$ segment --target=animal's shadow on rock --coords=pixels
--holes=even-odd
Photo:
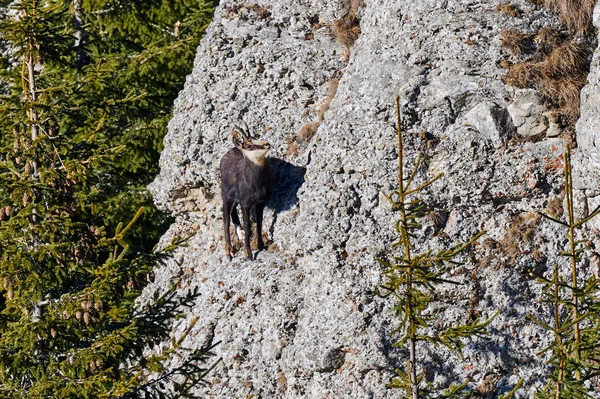
[[[301,166],[297,166],[283,160],[276,158],[269,158],[269,164],[273,172],[274,178],[274,184],[272,193],[267,203],[267,208],[273,209],[273,219],[269,231],[272,236],[279,213],[289,210],[298,202],[298,198],[297,194],[300,187],[304,184],[305,180],[304,176],[306,172],[306,168]]]

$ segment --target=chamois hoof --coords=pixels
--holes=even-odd
[[[234,253],[235,255],[235,250],[230,246],[226,246],[225,251],[226,256],[229,261],[231,261],[233,257]]]
[[[252,244],[256,249],[260,251],[265,249],[265,247],[264,243],[262,239],[261,240],[257,240],[255,239]]]
[[[245,258],[248,260],[253,260],[253,258],[252,251],[246,248],[244,250]]]

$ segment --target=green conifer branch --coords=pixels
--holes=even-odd
[[[384,268],[383,274],[387,281],[381,285],[382,296],[395,298],[394,312],[400,324],[391,333],[400,335],[399,339],[392,346],[397,347],[408,347],[409,355],[407,362],[406,371],[398,370],[397,375],[390,383],[389,387],[402,389],[410,399],[417,399],[423,394],[427,395],[429,391],[428,387],[420,387],[423,377],[418,371],[418,360],[416,356],[416,343],[420,341],[447,346],[451,351],[459,352],[462,347],[462,339],[482,334],[493,318],[483,322],[478,321],[462,326],[454,326],[435,334],[424,334],[423,331],[430,328],[430,317],[423,316],[423,312],[427,310],[433,298],[429,293],[435,291],[436,285],[442,283],[457,283],[444,277],[452,265],[461,264],[455,259],[473,244],[484,232],[478,233],[467,242],[435,253],[428,251],[418,254],[413,254],[413,241],[416,237],[413,231],[421,227],[418,219],[427,214],[427,208],[421,199],[409,198],[429,187],[443,175],[437,174],[434,178],[412,187],[419,168],[420,156],[417,157],[410,174],[406,180],[403,177],[404,148],[402,138],[399,97],[396,97],[398,152],[398,188],[385,196],[391,204],[393,210],[399,212],[399,217],[395,224],[395,229],[399,236],[398,240],[392,244],[392,248],[401,248],[401,255],[392,257],[391,261],[379,259]],[[446,392],[449,397],[459,397],[459,391],[464,391],[467,382],[450,388]]]

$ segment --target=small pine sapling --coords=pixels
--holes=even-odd
[[[597,344],[600,340],[600,300],[598,296],[600,287],[598,280],[593,275],[587,278],[581,286],[578,284],[579,268],[582,258],[584,241],[576,240],[576,230],[600,213],[600,206],[580,220],[576,220],[574,206],[570,147],[567,143],[564,157],[566,220],[562,220],[560,215],[550,215],[539,213],[545,218],[564,227],[567,231],[568,247],[560,255],[568,259],[570,270],[570,281],[561,276],[558,263],[554,267],[551,279],[539,275],[538,279],[543,286],[542,301],[552,306],[552,323],[547,323],[531,315],[527,317],[546,330],[552,332],[553,339],[550,345],[539,353],[551,352],[549,362],[554,368],[546,386],[536,393],[535,397],[540,399],[583,398],[591,398],[586,383],[600,372],[600,363],[598,362],[600,351]]]
[[[401,248],[401,254],[390,256],[388,260],[378,259],[385,268],[383,273],[386,281],[381,287],[381,295],[385,297],[392,296],[396,301],[394,308],[399,325],[391,334],[402,336],[393,347],[408,347],[409,357],[405,371],[397,369],[397,377],[393,378],[389,387],[403,390],[407,398],[416,399],[422,396],[435,397],[433,388],[423,383],[423,377],[419,370],[419,360],[416,353],[417,342],[425,342],[436,346],[443,345],[451,351],[459,354],[464,345],[463,339],[483,334],[486,328],[493,318],[483,322],[476,320],[468,324],[452,326],[440,332],[431,332],[432,318],[424,314],[432,302],[432,295],[440,283],[457,283],[444,277],[458,262],[457,257],[473,244],[484,232],[478,233],[467,242],[436,252],[429,250],[415,255],[414,231],[422,225],[417,221],[427,213],[425,203],[415,196],[440,178],[440,174],[422,184],[415,184],[414,180],[420,165],[420,153],[408,178],[404,178],[403,151],[399,98],[396,97],[398,152],[398,188],[389,194],[384,194],[392,205],[392,209],[400,213],[400,218],[396,223],[396,231],[400,238],[392,246]],[[461,397],[466,394],[467,380],[461,384],[453,385],[442,393],[440,397]]]

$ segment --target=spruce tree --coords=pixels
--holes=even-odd
[[[405,369],[396,369],[397,377],[393,378],[389,386],[403,391],[406,398],[417,399],[421,397],[452,397],[457,398],[469,395],[467,388],[468,380],[440,392],[438,387],[433,387],[424,383],[420,366],[422,362],[417,353],[417,343],[423,343],[446,346],[453,353],[460,353],[464,345],[463,340],[478,335],[485,334],[485,329],[493,318],[486,321],[475,320],[465,324],[453,325],[442,331],[434,331],[432,327],[432,316],[426,314],[438,285],[445,283],[457,284],[445,277],[458,262],[457,258],[484,233],[478,233],[466,243],[436,251],[428,250],[416,254],[416,232],[421,226],[418,220],[427,214],[427,207],[417,195],[441,178],[441,174],[420,184],[415,183],[420,164],[420,154],[416,159],[409,174],[405,175],[404,155],[399,98],[396,97],[398,156],[398,188],[385,196],[392,205],[392,210],[398,212],[399,218],[395,226],[399,237],[392,247],[400,249],[379,262],[385,267],[383,273],[385,282],[381,287],[382,296],[394,298],[394,312],[399,324],[391,335],[400,337],[393,346],[408,348],[409,356]],[[506,395],[504,399],[511,397],[516,389]]]
[[[2,86],[6,91],[0,99],[0,265],[0,398],[75,398],[168,397],[160,385],[177,377],[175,389],[183,394],[204,375],[206,350],[195,351],[181,367],[166,372],[161,364],[178,349],[179,341],[161,355],[152,355],[151,347],[169,334],[169,322],[192,297],[177,300],[172,289],[140,310],[134,305],[151,272],[166,252],[150,252],[161,230],[161,216],[151,207],[144,186],[153,175],[172,100],[189,70],[198,37],[210,17],[210,4],[178,2],[118,2],[23,0],[12,2],[0,22],[1,44],[8,49],[2,63]]]
[[[595,276],[591,275],[582,280],[581,262],[584,254],[586,240],[577,240],[577,231],[593,218],[600,214],[600,206],[579,220],[575,218],[574,193],[571,164],[571,150],[568,143],[564,155],[564,164],[566,217],[540,214],[549,220],[563,227],[569,244],[560,255],[568,259],[569,273],[568,279],[561,274],[559,265],[555,263],[551,278],[537,276],[543,287],[542,301],[550,305],[552,316],[551,323],[529,314],[528,318],[552,334],[551,344],[539,353],[549,353],[549,362],[553,367],[545,387],[536,392],[535,397],[541,399],[559,399],[563,398],[576,399],[594,397],[589,393],[590,380],[600,374],[600,352],[598,345],[600,338],[600,283]]]

